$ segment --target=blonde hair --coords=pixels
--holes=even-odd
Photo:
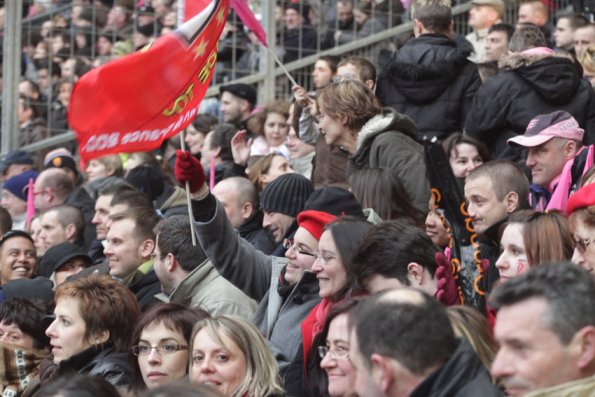
[[[110,176],[121,177],[123,174],[123,166],[122,161],[119,155],[115,154],[113,155],[108,155],[100,157],[94,159],[106,167],[107,170],[113,172]]]
[[[194,327],[191,339],[191,346],[194,346],[196,336],[203,328],[220,345],[225,346],[220,336],[224,335],[233,341],[240,349],[245,357],[246,365],[246,373],[238,388],[233,392],[232,397],[240,397],[244,396],[255,397],[265,397],[273,395],[283,395],[284,392],[276,361],[263,337],[254,325],[237,316],[222,316],[214,318],[207,318],[197,323]],[[193,362],[191,357],[189,367],[189,373],[192,369]]]
[[[584,70],[589,72],[590,73],[595,73],[595,45],[590,45],[581,56],[579,56],[578,60],[582,66]]]
[[[490,332],[488,323],[485,317],[474,308],[468,306],[456,305],[447,307],[447,313],[454,332],[457,337],[461,337],[467,340],[486,368],[490,369],[498,347]]]

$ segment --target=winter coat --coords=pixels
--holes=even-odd
[[[312,54],[316,53],[318,42],[318,33],[316,29],[307,25],[305,25],[300,28],[284,30],[279,42],[280,42],[284,49],[283,63],[289,63]]]
[[[476,65],[467,59],[472,51],[472,46],[468,44],[457,46],[456,42],[443,35],[437,34],[425,34],[407,42],[398,52],[395,59],[378,77],[376,93],[382,104],[408,116],[414,121],[417,127],[417,140],[424,136],[444,138],[451,133],[462,130],[473,98],[481,83]]]
[[[96,227],[92,222],[95,212],[94,208],[95,206],[95,202],[88,194],[84,187],[80,186],[75,188],[64,200],[64,204],[69,204],[79,209],[83,214],[85,224],[84,233],[84,238],[85,248],[88,248],[96,238]]]
[[[165,218],[178,215],[188,215],[188,210],[185,191],[184,189],[177,186],[166,186],[164,192],[161,196],[158,197],[155,204]]]
[[[416,128],[411,119],[390,109],[385,108],[383,113],[372,118],[362,127],[357,139],[357,152],[349,158],[347,172],[349,176],[357,170],[377,167],[386,169],[401,181],[415,207],[425,213],[427,209],[430,193],[429,183],[427,179],[425,159],[422,146],[413,139],[416,133]]]
[[[110,342],[101,345],[94,345],[57,364],[53,364],[53,355],[49,355],[40,366],[40,371],[41,385],[47,384],[64,375],[72,373],[76,373],[100,377],[115,386],[128,387],[131,385],[131,376],[132,370],[128,361],[128,354],[125,352],[117,352]]]
[[[501,60],[499,64],[501,72],[484,83],[475,96],[465,124],[466,133],[486,143],[492,150],[492,157],[518,160],[520,156],[520,149],[508,147],[506,141],[512,137],[524,133],[530,120],[540,114],[546,114],[558,110],[564,110],[571,114],[585,131],[584,143],[589,144],[595,142],[595,95],[588,80],[583,78],[571,59],[562,55],[552,55],[530,56],[519,54],[513,54]]]
[[[526,395],[526,397],[591,397],[595,395],[595,376],[591,376],[589,377],[543,389],[532,392]]]
[[[175,289],[169,297],[164,294],[158,294],[157,298],[167,303],[175,303],[183,305],[187,307],[196,308],[206,311],[212,316],[229,315],[236,315],[244,318],[249,321],[252,317],[256,308],[256,302],[248,297],[242,292],[221,276],[213,266],[211,262],[207,259],[195,269],[190,272],[187,276]]]
[[[270,231],[262,227],[264,213],[258,209],[253,215],[242,223],[238,229],[240,236],[252,244],[257,249],[266,254],[271,254],[278,244],[276,243],[272,234]]]
[[[274,356],[279,364],[281,376],[289,363],[295,359],[302,341],[300,323],[320,301],[318,294],[318,281],[315,274],[306,270],[300,280],[293,285],[280,287],[283,283],[283,271],[287,263],[285,258],[269,256],[257,250],[248,242],[240,237],[229,221],[223,207],[210,193],[203,201],[193,201],[197,237],[205,252],[219,273],[247,295],[258,302],[258,306],[253,321],[268,341]]]
[[[461,340],[457,349],[445,364],[440,368],[431,374],[420,384],[416,387],[410,395],[410,397],[487,397],[504,396],[492,382],[489,373],[477,355],[466,340]]]
[[[49,133],[47,129],[46,122],[41,118],[34,119],[26,125],[20,128],[18,139],[18,143],[20,147],[40,141],[49,137]]]
[[[342,31],[337,41],[337,45],[347,44],[356,40],[367,37],[373,34],[378,33],[385,29],[386,29],[386,25],[376,17],[369,17],[363,24],[363,25],[356,30],[350,30]]]
[[[161,284],[153,268],[153,260],[142,264],[135,273],[122,282],[132,291],[136,297],[142,312],[144,312],[154,304],[159,302],[155,296],[161,292]]]

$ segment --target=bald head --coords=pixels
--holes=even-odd
[[[74,187],[72,180],[66,172],[58,168],[49,168],[40,173],[34,185],[35,205],[36,209],[43,211],[59,204],[62,204],[67,196],[73,191]]]
[[[213,189],[212,193],[224,207],[228,217],[234,228],[238,228],[258,210],[259,196],[254,186],[247,178],[239,177],[227,178],[218,183]]]

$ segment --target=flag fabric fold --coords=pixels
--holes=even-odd
[[[261,25],[247,4],[246,0],[230,0],[230,4],[247,28],[249,28],[256,36],[261,43],[266,47],[268,47],[267,41],[267,37],[265,32]]]
[[[217,44],[226,21],[229,8],[229,0],[195,0],[203,6],[200,12],[173,32],[159,38],[142,50],[92,70],[86,74],[75,84],[68,109],[69,124],[76,134],[80,149],[80,156],[85,161],[104,155],[123,152],[146,151],[157,148],[166,139],[176,134],[192,122],[209,85],[214,71],[217,54]]]

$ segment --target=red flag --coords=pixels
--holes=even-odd
[[[211,81],[217,56],[217,44],[226,20],[229,7],[228,0],[210,0],[200,13],[171,33],[161,37],[145,49],[92,70],[86,74],[75,84],[70,101],[68,112],[70,125],[76,133],[82,159],[86,160],[112,153],[153,150],[166,139],[176,134],[191,123]]]
[[[243,22],[256,36],[261,43],[266,47],[268,47],[267,42],[267,37],[265,32],[261,25],[252,12],[249,7],[246,0],[230,0],[230,5],[235,11]],[[267,6],[264,3],[263,6]]]
[[[183,18],[183,23],[189,20],[195,16],[204,9],[204,7],[211,1],[207,0],[179,0],[183,10],[182,14]]]

